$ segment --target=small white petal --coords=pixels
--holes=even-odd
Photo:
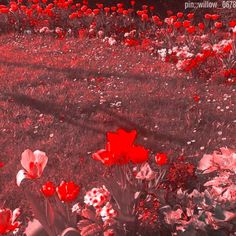
[[[16,178],[16,182],[19,187],[21,183],[26,177],[27,179],[27,173],[23,170],[21,170],[17,173]]]

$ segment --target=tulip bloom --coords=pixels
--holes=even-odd
[[[188,19],[193,19],[194,15],[194,13],[189,13],[187,16]]]
[[[215,22],[215,24],[214,24],[216,28],[219,28],[217,29],[222,28],[223,25],[222,22]]]
[[[178,18],[182,18],[184,15],[184,13],[182,12],[178,12],[177,15]]]
[[[50,197],[54,195],[55,191],[55,187],[53,183],[49,181],[50,182],[46,182],[42,187],[40,190],[45,197]]]
[[[157,153],[155,157],[155,162],[156,160],[157,165],[161,166],[167,164],[168,160],[168,158],[166,154],[164,153]]]
[[[183,27],[187,28],[190,27],[191,23],[190,21],[186,20],[184,21],[183,22]]]
[[[56,189],[59,199],[64,202],[70,202],[76,200],[77,196],[78,196],[80,191],[80,187],[77,185],[72,181],[68,182],[62,181],[61,183]]]
[[[48,159],[48,158],[44,152],[37,150],[33,152],[31,150],[27,149],[22,153],[21,164],[24,169],[20,170],[17,175],[16,177],[17,185],[20,186],[21,182],[26,178],[31,179],[35,179],[40,177],[47,163]]]
[[[19,208],[15,209],[13,212],[9,209],[7,208],[3,208],[5,209],[0,209],[0,234],[6,234],[17,229],[20,225],[21,223],[17,221],[15,221],[20,214],[20,212]]]
[[[107,135],[107,140],[106,149],[102,149],[93,154],[93,159],[101,161],[104,164],[109,166],[117,164],[120,165],[128,164],[130,160],[134,164],[144,163],[143,162],[147,161],[149,151],[142,146],[133,145],[137,135],[137,132],[134,130],[130,132],[126,132],[126,131],[122,129],[118,129],[116,132],[108,132]]]

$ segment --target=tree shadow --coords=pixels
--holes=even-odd
[[[44,102],[26,95],[20,94],[5,93],[5,95],[9,98],[13,99],[16,104],[26,106],[37,110],[42,113],[51,115],[55,117],[55,118],[59,120],[63,119],[64,121],[65,122],[71,125],[80,127],[84,129],[88,129],[93,131],[97,133],[102,133],[102,135],[105,131],[101,129],[94,127],[96,126],[89,125],[81,119],[81,117],[77,114],[76,113],[76,109],[72,107],[68,110],[67,111],[64,107],[54,103],[48,102]],[[91,114],[92,113],[94,108],[92,106],[89,111],[88,109],[87,112]]]
[[[46,66],[48,65],[33,64],[21,62],[12,62],[0,60],[0,65],[4,65],[10,67],[10,66],[17,67],[24,67],[28,69],[37,70],[47,70],[47,72],[61,73],[66,74],[66,79],[71,80],[78,79],[78,75],[82,75],[84,74],[88,75],[92,77],[100,76],[101,77],[121,77],[131,79],[140,80],[144,80],[148,77],[140,74],[134,74],[126,73],[126,74],[115,72],[110,72],[106,71],[100,72],[98,70],[90,69],[89,70],[81,68],[77,68],[63,67],[65,68],[60,67]],[[82,78],[82,76],[79,77]]]
[[[66,109],[62,106],[57,104],[46,101],[46,102],[38,100],[26,95],[21,94],[5,93],[5,96],[12,99],[16,104],[30,107],[30,108],[38,110],[40,113],[49,114],[60,120],[62,116],[64,121],[65,122],[76,127],[81,127],[79,128],[90,130],[96,133],[105,134],[108,130],[104,127],[104,123],[101,121],[93,121],[88,119],[94,112],[107,114],[112,117],[112,121],[111,126],[117,128],[123,128],[129,130],[136,129],[140,137],[147,137],[151,146],[156,146],[158,140],[162,142],[168,141],[175,144],[182,145],[186,144],[187,139],[182,136],[184,135],[179,136],[173,135],[167,133],[163,133],[157,132],[138,124],[129,118],[117,113],[111,109],[106,107],[105,105],[97,107],[92,107],[90,104],[88,108],[82,110],[82,113],[87,115],[87,119],[81,118],[81,114],[79,115],[76,108],[76,104],[69,104]],[[98,128],[98,126],[102,126],[105,128]]]

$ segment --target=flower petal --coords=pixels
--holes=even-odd
[[[35,157],[35,161],[41,164],[41,166],[42,170],[40,171],[43,171],[47,163],[48,159],[48,156],[47,158],[46,153],[38,150],[35,150],[37,151],[33,151],[35,152],[33,153]]]
[[[20,208],[17,208],[13,211],[12,216],[12,223],[14,223],[16,219],[17,219],[20,214],[21,213]]]
[[[21,164],[24,169],[29,172],[30,170],[30,166],[29,166],[31,162],[35,162],[35,156],[31,150],[27,149],[22,153],[21,157],[22,156],[21,160]]]
[[[149,150],[144,148],[145,147],[139,146],[133,146],[129,151],[127,155],[129,158],[129,160],[135,164],[143,163],[144,162],[148,160]]]
[[[217,168],[213,166],[213,156],[211,155],[205,154],[199,162],[198,169],[204,171],[204,173],[209,173],[217,169]]]
[[[21,183],[25,178],[29,178],[27,174],[28,173],[24,171],[26,170],[21,170],[17,173],[16,178],[16,182],[19,187]]]
[[[92,155],[92,157],[94,160],[98,160],[102,162],[102,163],[106,165],[110,165],[113,164],[114,161],[112,157],[110,152],[109,152],[104,149],[102,149],[98,151]]]

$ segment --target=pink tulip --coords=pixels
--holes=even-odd
[[[20,186],[21,182],[26,178],[31,179],[35,179],[40,177],[47,163],[48,159],[48,158],[44,152],[37,150],[33,152],[31,150],[27,149],[22,153],[21,164],[24,169],[20,170],[17,175],[16,177],[17,185]]]

